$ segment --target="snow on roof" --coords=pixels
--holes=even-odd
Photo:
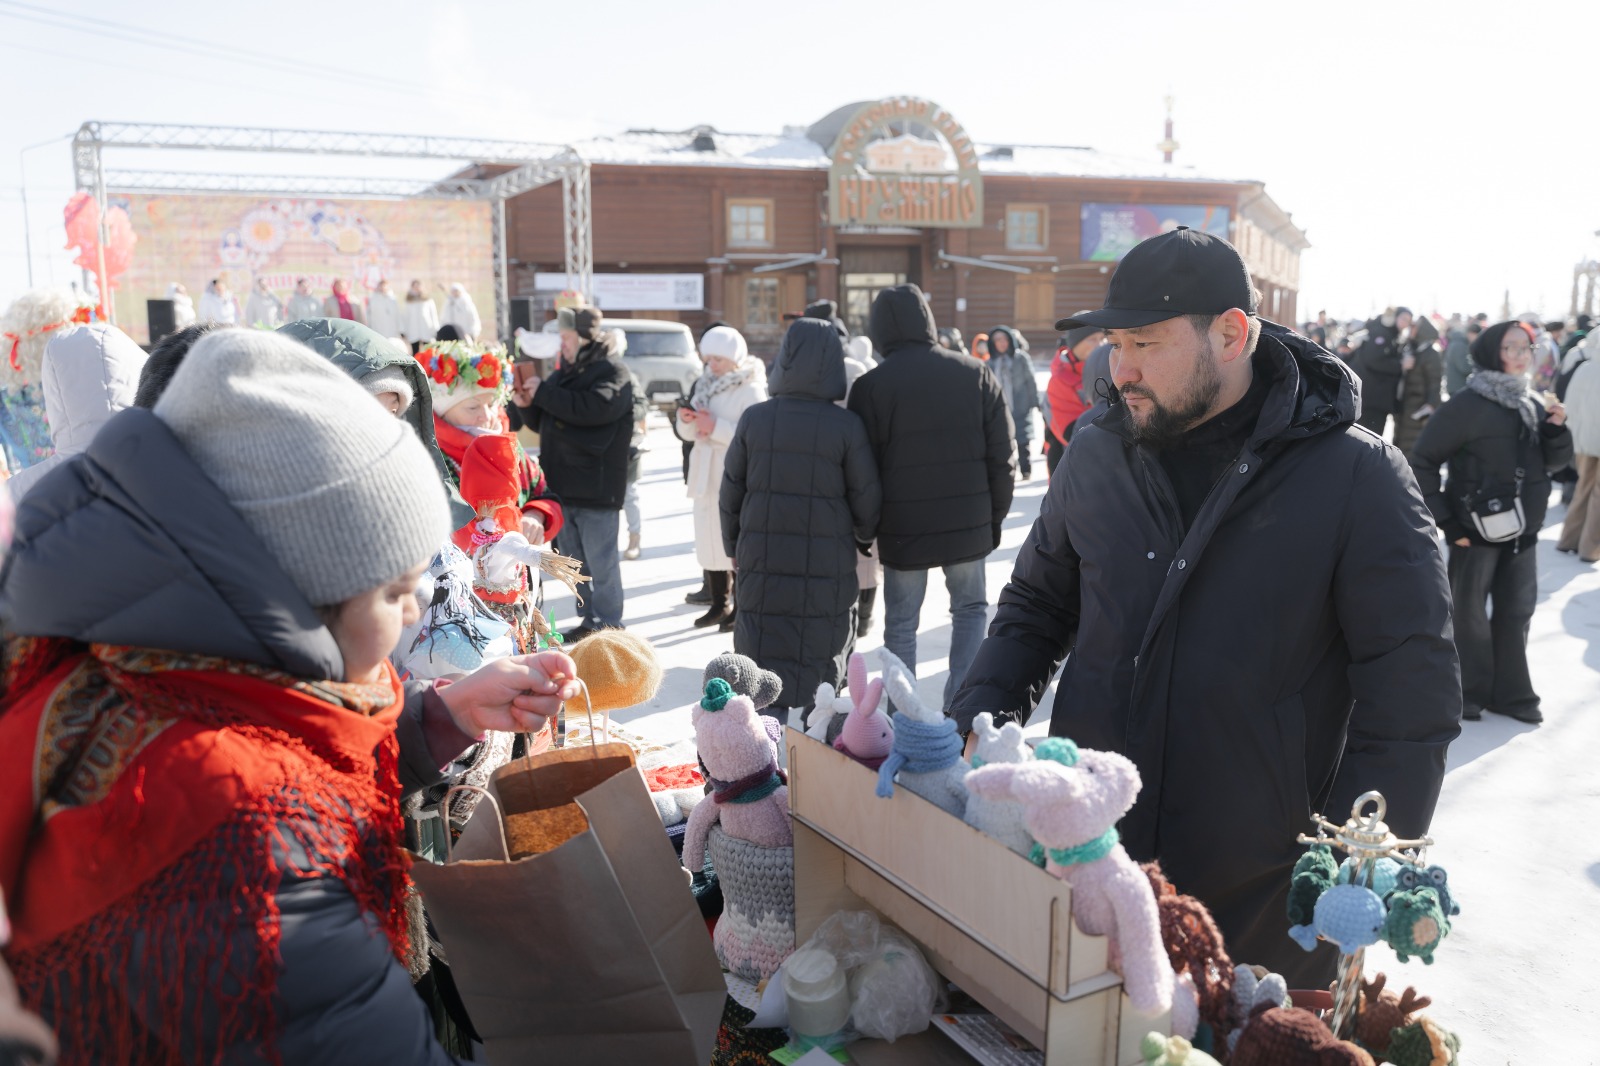
[[[633,130],[622,134],[589,139],[573,145],[584,158],[598,165],[673,165],[711,167],[825,170],[831,165],[826,149],[809,139],[801,129],[779,134],[724,133],[703,128],[682,131]],[[1086,147],[977,144],[981,173],[996,176],[1041,176],[1169,180],[1195,182],[1246,183],[1246,179],[1203,173],[1191,166],[1113,154]],[[715,147],[710,151],[693,148],[696,137],[708,133]]]

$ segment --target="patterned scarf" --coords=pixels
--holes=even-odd
[[[1517,412],[1530,433],[1536,436],[1538,431],[1538,420],[1534,398],[1529,387],[1529,379],[1524,375],[1516,375],[1480,368],[1467,380],[1467,389],[1480,395],[1498,405]]]
[[[326,878],[342,883],[403,959],[407,943],[403,907],[408,861],[400,846],[397,722],[403,693],[391,669],[378,684],[308,682],[260,667],[191,655],[36,638],[14,638],[7,646],[4,715],[0,715],[0,885],[13,908],[14,940],[6,952],[25,1002],[47,1019],[62,1039],[62,1062],[209,1062],[253,1048],[275,1063],[280,930],[277,889],[285,878]]]
[[[691,391],[690,405],[700,412],[708,410],[711,399],[718,395],[738,388],[751,381],[758,372],[764,376],[764,370],[759,360],[747,356],[745,364],[718,377],[707,370],[697,379]]]

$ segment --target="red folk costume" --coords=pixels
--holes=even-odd
[[[407,859],[401,847],[395,724],[404,702],[400,684],[387,664],[379,684],[308,682],[265,668],[200,656],[36,638],[13,639],[0,730],[0,885],[10,906],[15,936],[7,952],[26,1003],[53,1018],[67,1062],[210,1062],[232,1049],[255,1045],[276,1061],[274,989],[279,975],[278,887],[288,878],[336,878],[377,922],[402,960],[407,942],[403,914]]]

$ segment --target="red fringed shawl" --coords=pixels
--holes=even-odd
[[[197,656],[27,638],[11,644],[0,724],[0,880],[13,920],[14,939],[6,951],[27,1006],[42,1012],[62,1039],[62,1063],[220,1061],[230,1047],[254,1045],[276,1062],[274,996],[279,973],[277,889],[286,876],[338,879],[380,924],[399,958],[406,952],[403,906],[407,864],[401,845],[395,726],[404,696],[392,669],[379,684],[311,683],[257,667]]]

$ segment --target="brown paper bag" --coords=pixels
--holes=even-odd
[[[610,743],[592,747],[557,749],[512,762],[492,775],[486,793],[497,802],[481,804],[444,866],[418,862],[411,870],[442,943],[460,993],[492,1064],[554,1063],[601,1066],[634,1062],[663,1066],[701,1066],[710,1061],[727,991],[703,920],[627,745]],[[580,831],[541,854],[511,860],[504,826],[529,825],[552,841],[568,833],[575,800]]]

